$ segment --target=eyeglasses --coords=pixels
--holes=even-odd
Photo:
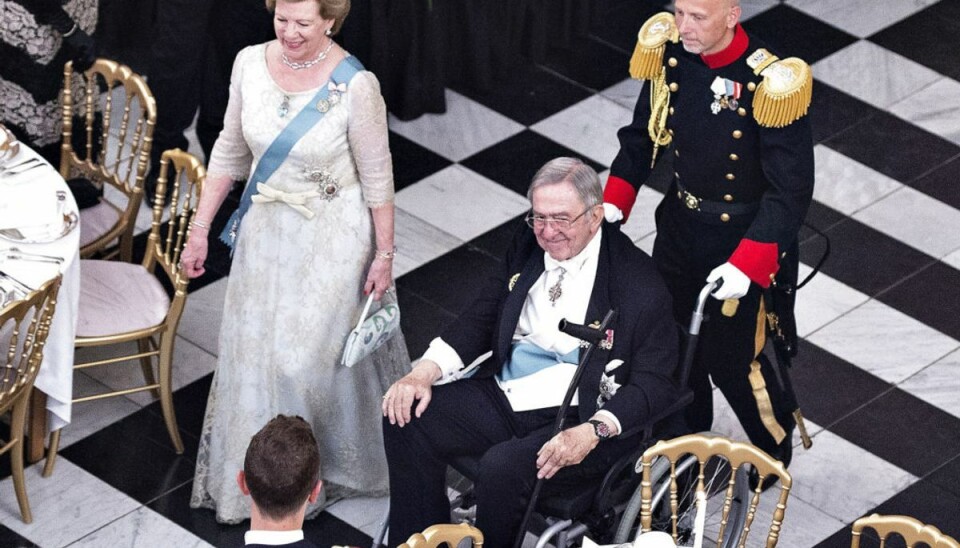
[[[577,216],[571,219],[563,216],[555,217],[548,217],[535,214],[532,212],[528,213],[525,218],[526,223],[533,229],[540,229],[545,228],[548,224],[553,226],[556,230],[567,230],[582,217],[588,212],[596,206],[590,206]]]

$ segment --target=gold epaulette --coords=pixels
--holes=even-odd
[[[747,63],[757,75],[761,75],[763,79],[755,91],[753,101],[753,116],[760,126],[777,128],[789,125],[806,114],[812,99],[812,71],[809,65],[801,59],[793,57],[782,60],[761,47],[747,58]]]
[[[662,67],[666,41],[677,43],[679,39],[679,32],[675,24],[674,15],[668,12],[660,12],[647,20],[641,28],[638,34],[638,41],[630,62],[630,75],[636,79],[653,79],[659,75]]]

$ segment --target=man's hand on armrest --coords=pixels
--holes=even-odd
[[[402,427],[412,421],[410,410],[415,400],[420,400],[414,412],[418,419],[427,408],[431,399],[433,383],[441,377],[441,370],[437,363],[430,360],[420,360],[410,372],[391,386],[384,395],[382,405],[383,416],[388,417],[391,424],[396,424]]]

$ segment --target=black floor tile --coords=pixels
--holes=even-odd
[[[444,328],[452,324],[456,320],[456,315],[441,308],[437,305],[407,290],[398,281],[398,296],[401,312],[401,327],[411,359],[418,359],[425,351],[434,338],[441,335]]]
[[[936,262],[889,290],[879,295],[877,299],[916,319],[956,339],[960,339],[960,317],[957,313],[957,305],[960,301],[960,270],[940,262]]]
[[[192,481],[195,466],[196,442],[190,443],[184,438],[185,445],[193,445],[193,450],[179,456],[175,453],[161,418],[145,408],[71,445],[60,452],[63,457],[141,503],[146,503]]]
[[[400,135],[389,131],[389,142],[393,163],[395,191],[399,191],[448,166],[451,162],[437,154]]]
[[[7,548],[39,548],[39,546],[22,537],[13,531],[0,524],[0,546]]]
[[[914,188],[955,208],[960,209],[960,172],[960,156],[938,167],[909,183]]]
[[[823,232],[830,238],[831,254],[821,269],[825,274],[870,296],[876,295],[933,263],[935,259],[852,219],[846,219]],[[801,260],[808,265],[814,265],[823,253],[823,242],[812,238],[800,246]]]
[[[186,484],[147,505],[152,509],[211,544],[218,547],[244,546],[244,534],[250,527],[248,520],[236,525],[227,525],[216,523],[214,511],[205,509],[190,509],[189,504],[192,485]],[[324,512],[312,519],[305,521],[303,528],[305,537],[321,547],[329,547],[334,545],[369,546],[372,538],[328,513]]]
[[[957,16],[960,11],[955,2],[940,2],[909,17],[869,37],[870,41],[941,73],[956,79],[960,79],[960,66],[955,55],[945,53],[954,50],[960,45],[960,20]]]
[[[908,515],[925,523],[934,525],[943,532],[954,538],[960,538],[960,497],[945,488],[948,487],[930,479],[925,479],[909,487],[902,492],[879,505],[873,512],[884,514],[899,514]]]
[[[797,356],[790,371],[795,391],[804,416],[819,425],[829,429],[833,424],[854,412],[861,407],[891,389],[890,384],[818,347],[801,339]],[[798,295],[799,300],[803,298],[802,290]],[[849,388],[856,387],[856,391]]]
[[[521,62],[511,69],[510,73],[494,83],[490,91],[481,92],[472,87],[453,85],[452,89],[524,125],[529,126],[585,99],[592,94],[586,89],[529,62]]]
[[[666,2],[626,0],[590,3],[599,4],[593,11],[591,34],[631,55],[637,42],[638,31],[646,20],[657,12],[664,11]]]
[[[175,391],[174,396],[174,405],[179,429],[188,434],[184,439],[185,451],[193,455],[201,431],[208,397],[213,375],[211,373]],[[148,408],[156,414],[161,414],[159,403],[153,403]]]
[[[814,83],[812,103],[810,109],[811,123],[814,142],[819,143],[862,121],[866,120],[880,111],[874,107],[846,93],[815,79]]]
[[[744,28],[750,33],[755,35],[772,48],[774,52],[782,57],[799,57],[810,65],[857,41],[856,37],[782,3],[742,23]]]
[[[868,119],[826,140],[823,144],[877,171],[904,183],[909,183],[934,168],[960,155],[960,146],[950,142],[926,131],[919,127],[886,112],[880,112]]]
[[[960,451],[960,419],[899,389],[894,388],[831,427],[832,432],[918,477],[923,477],[954,458]]]
[[[548,161],[561,156],[580,157],[577,153],[539,134],[527,129],[484,150],[464,160],[461,164],[482,175],[508,188],[525,197],[534,174]],[[597,171],[602,171],[605,167],[585,158],[581,158]]]
[[[509,247],[518,231],[521,230],[525,222],[524,218],[526,214],[523,214],[506,223],[499,226],[468,242],[468,245],[481,251],[487,254],[497,261],[502,261]]]
[[[569,48],[551,48],[547,55],[545,63],[546,67],[594,91],[599,91],[611,86],[629,77],[629,63],[630,55],[598,40],[588,37],[574,37]]]
[[[928,476],[927,479],[934,484],[939,486],[957,496],[960,497],[960,455],[958,455]]]
[[[397,283],[400,291],[408,291],[437,306],[445,312],[457,315],[476,298],[490,275],[498,266],[498,262],[481,250],[463,244],[454,250],[422,266],[403,276]]]

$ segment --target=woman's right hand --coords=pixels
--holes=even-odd
[[[192,279],[201,276],[205,271],[204,264],[208,251],[208,229],[196,227],[191,227],[193,228],[181,254],[181,265],[188,278]]]

